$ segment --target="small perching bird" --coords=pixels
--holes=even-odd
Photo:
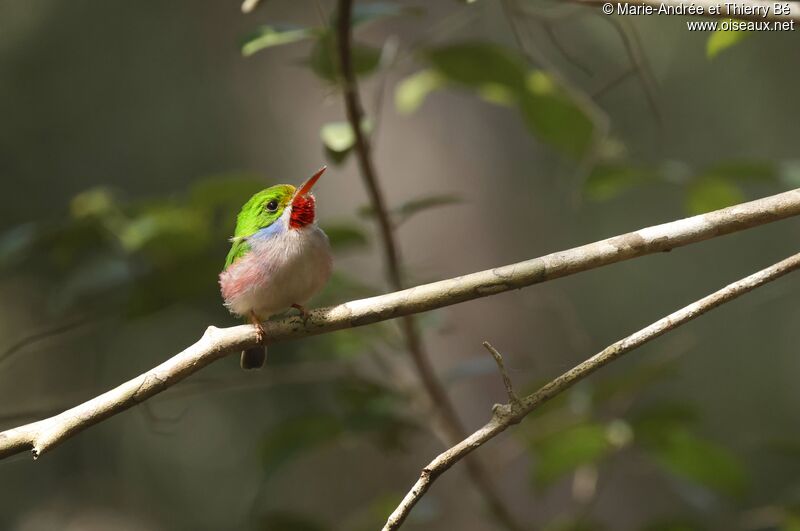
[[[327,168],[323,166],[299,188],[286,184],[276,185],[256,193],[243,206],[238,216],[231,247],[219,279],[224,304],[233,313],[247,319],[259,329],[260,341],[264,340],[261,321],[293,307],[305,315],[303,305],[327,283],[332,269],[332,258],[328,236],[315,224],[315,199],[310,190]],[[241,367],[247,369],[258,368],[264,365],[266,357],[266,346],[258,346],[242,352]]]

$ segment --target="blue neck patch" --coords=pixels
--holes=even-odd
[[[282,218],[279,218],[269,226],[261,229],[247,238],[249,242],[256,243],[265,242],[285,232],[284,224]]]

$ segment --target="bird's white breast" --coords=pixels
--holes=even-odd
[[[287,214],[275,223],[283,223],[282,229],[262,237],[255,235],[248,240],[251,250],[226,270],[221,278],[222,282],[242,283],[247,286],[237,296],[225,301],[227,307],[235,314],[246,316],[253,310],[261,319],[283,312],[294,304],[304,304],[325,285],[331,274],[332,262],[329,241],[324,232],[314,224],[299,228],[289,228]]]

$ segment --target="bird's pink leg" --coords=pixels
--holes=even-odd
[[[256,327],[257,333],[258,343],[263,343],[266,337],[266,333],[263,327],[262,323],[260,319],[255,312],[251,311],[249,315],[249,319],[251,324]]]
[[[307,321],[310,316],[309,312],[301,305],[299,304],[292,304],[291,307],[296,309],[299,311],[304,323]]]

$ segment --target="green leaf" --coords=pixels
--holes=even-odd
[[[527,69],[523,61],[517,56],[508,52],[505,48],[494,44],[479,42],[466,42],[432,49],[428,50],[425,55],[432,67],[444,78],[451,82],[477,89],[499,85],[516,97],[526,93],[526,83]]]
[[[747,31],[717,29],[709,37],[706,44],[706,55],[709,60],[713,59],[722,52],[742,41],[753,34],[753,32]],[[729,24],[733,19],[726,19]]]
[[[522,58],[497,45],[477,42],[468,42],[427,50],[426,57],[435,71],[448,82],[473,89],[484,99],[492,103],[509,106],[518,105],[528,128],[541,140],[572,156],[581,156],[589,146],[593,135],[593,124],[586,114],[573,102],[561,92],[551,78],[541,71],[530,72]],[[412,106],[415,100],[411,96]]]
[[[321,413],[313,415],[308,415],[287,419],[270,428],[261,450],[263,463],[266,473],[270,475],[281,466],[301,454],[336,440],[343,433],[343,427],[339,419],[330,414]]]
[[[744,195],[740,188],[736,185],[727,180],[717,177],[710,177],[697,180],[690,185],[687,193],[686,202],[686,206],[689,213],[694,214],[699,214],[719,209],[739,203],[744,200]]]
[[[418,198],[410,200],[391,210],[389,214],[395,226],[398,226],[414,215],[429,209],[461,203],[463,201],[458,196],[447,194],[442,194]],[[370,205],[365,205],[358,209],[358,214],[367,218],[371,218],[375,216],[374,208]]]
[[[430,69],[426,69],[417,72],[407,77],[398,84],[395,91],[395,106],[400,114],[411,114],[419,108],[430,93],[446,85],[446,79],[434,70]]]
[[[777,166],[771,162],[749,161],[727,161],[707,168],[701,173],[700,178],[716,178],[733,180],[745,182],[767,182],[776,181],[779,175]]]
[[[552,145],[568,155],[581,156],[588,148],[592,140],[594,126],[586,114],[573,102],[560,91],[554,81],[542,71],[534,71],[526,75],[526,91],[520,100],[520,108],[528,128],[543,141]]]
[[[246,37],[243,41],[241,47],[241,52],[243,56],[250,56],[261,50],[271,47],[297,42],[313,37],[316,30],[289,25],[281,26],[274,26],[266,25],[260,27],[254,32]]]
[[[562,98],[552,97],[532,97],[525,100],[523,107],[523,112],[527,125],[541,140],[558,148],[567,155],[579,156],[587,150],[592,140],[593,126],[590,120],[575,106]]]
[[[611,451],[612,446],[607,437],[605,427],[598,424],[586,423],[570,427],[562,431],[551,434],[534,442],[533,449],[537,457],[534,466],[534,480],[537,486],[546,488],[565,475],[574,471],[579,466],[597,462]]]
[[[114,193],[106,187],[96,187],[82,192],[73,197],[70,203],[70,211],[74,222],[96,224],[108,233],[118,238],[128,221]]]
[[[334,83],[339,80],[339,64],[338,51],[335,38],[329,31],[317,38],[312,49],[308,63],[312,71],[323,80]],[[358,76],[365,76],[371,73],[378,67],[380,60],[380,49],[354,42],[351,47],[351,58],[354,72]]]
[[[143,252],[153,259],[161,261],[170,261],[182,255],[195,253],[207,246],[211,235],[209,221],[201,212],[193,208],[171,203],[155,202],[140,207],[141,211],[126,223],[119,234],[119,239],[124,249],[129,252]]]
[[[353,129],[348,122],[332,122],[322,126],[320,133],[320,137],[326,150],[327,157],[333,164],[339,164],[343,162],[352,150],[355,144],[355,135]],[[361,128],[363,134],[369,135],[372,129],[371,121],[366,118],[362,121]]]
[[[333,122],[323,125],[320,131],[320,137],[326,148],[336,153],[345,153],[351,149],[355,142],[355,137],[353,129],[348,122]]]
[[[734,497],[742,494],[745,488],[746,480],[744,469],[740,461],[728,450],[716,444],[698,437],[684,428],[677,427],[664,431],[658,439],[646,438],[643,442],[644,447],[653,458],[669,472],[706,487],[714,491]]]
[[[598,164],[591,172],[584,185],[584,192],[589,199],[596,201],[604,201],[612,199],[635,187],[647,182],[657,179],[657,175],[651,170],[626,165],[614,164]]]
[[[400,205],[394,212],[396,217],[395,224],[400,225],[414,215],[430,209],[457,204],[463,201],[459,197],[449,194],[444,194],[440,195],[434,195],[410,200]]]
[[[70,203],[70,212],[75,219],[90,218],[102,218],[117,211],[117,201],[110,189],[103,187],[89,189],[74,196]]]

